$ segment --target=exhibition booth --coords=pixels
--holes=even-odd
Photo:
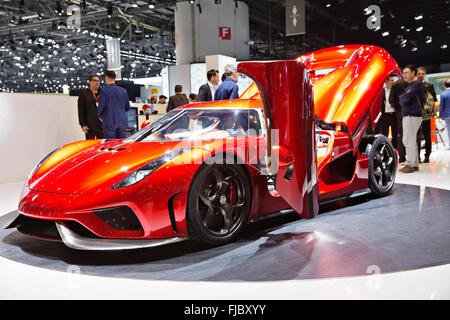
[[[444,140],[434,145],[432,162],[421,175],[428,181],[412,181],[400,174],[392,192],[386,197],[380,197],[365,189],[329,199],[320,202],[320,214],[314,219],[300,219],[293,209],[283,209],[253,220],[235,242],[216,247],[209,247],[189,240],[143,249],[91,252],[68,248],[60,242],[51,242],[28,237],[14,229],[0,230],[0,257],[32,267],[38,267],[49,271],[76,272],[80,277],[91,276],[133,280],[172,281],[194,283],[223,290],[221,297],[237,297],[227,284],[236,282],[250,284],[260,288],[255,298],[267,297],[270,287],[264,283],[286,281],[292,287],[286,291],[292,294],[293,287],[300,285],[306,280],[313,280],[316,296],[324,298],[378,298],[386,295],[386,284],[392,273],[407,277],[414,271],[420,279],[427,268],[439,266],[436,272],[446,272],[448,257],[446,253],[449,242],[447,231],[450,227],[445,208],[450,206],[450,185],[438,177],[446,172],[448,157],[444,150],[449,141]],[[26,177],[36,163],[51,150],[84,138],[77,121],[77,98],[65,95],[21,94],[2,93],[0,97],[2,107],[1,124],[6,134],[2,136],[2,144],[8,147],[8,156],[2,158],[2,167],[7,168],[2,176],[0,192],[12,196],[4,202],[3,211],[12,209]],[[132,102],[135,115],[131,117],[139,128],[146,116],[142,111],[144,103]],[[445,296],[449,293],[441,290],[411,292],[409,297]],[[155,105],[158,114],[150,115],[152,122],[165,115],[165,105]],[[65,294],[69,297],[76,297],[84,290],[77,286],[74,291]],[[199,291],[193,295],[201,299],[207,297]],[[349,280],[336,288],[332,283],[344,281]],[[343,288],[359,291],[343,293]],[[295,299],[303,296],[303,292],[294,294]],[[241,81],[250,81],[246,77],[241,77]],[[411,284],[399,283],[399,287]],[[332,282],[324,283],[325,278]]]
[[[404,170],[415,158],[397,140],[409,143],[386,119],[402,122],[399,108],[415,105],[423,116],[428,90],[420,81],[421,91],[406,102],[406,88],[417,81],[402,68],[413,72],[416,67],[399,65],[399,47],[417,53],[419,44],[383,29],[379,34],[398,47],[390,50],[368,36],[366,45],[342,34],[374,35],[382,27],[373,27],[381,19],[395,19],[394,11],[374,5],[360,10],[365,24],[352,23],[349,27],[333,14],[352,9],[345,0],[327,3],[297,0],[264,4],[252,1],[218,0],[179,1],[167,4],[154,1],[130,3],[121,0],[74,3],[66,18],[60,2],[48,5],[49,13],[32,15],[31,1],[10,4],[9,34],[0,45],[0,169],[0,299],[124,299],[261,300],[352,299],[450,299],[450,243],[450,144],[444,120],[439,118],[439,98],[446,94],[450,73],[444,57],[423,78],[435,89],[429,118],[413,115],[417,123],[430,120],[431,154],[425,155],[419,128],[414,134],[418,157],[426,160]],[[100,95],[86,74],[99,76],[100,90],[113,79],[120,88],[111,97],[127,94],[131,110],[114,114],[111,121],[128,119],[125,139],[87,139],[79,123],[79,94],[89,94],[91,111],[102,107],[108,88]],[[207,89],[209,97],[170,109],[168,103],[180,86],[186,98]],[[422,32],[425,13],[413,16],[416,32]],[[427,34],[423,39],[430,49],[439,38]],[[310,36],[310,29],[319,29],[329,23],[334,28]],[[415,31],[402,20],[399,30],[407,35]],[[447,52],[447,44],[438,43],[439,53]],[[91,112],[92,118],[99,125],[98,112]],[[37,28],[44,28],[49,35],[37,34]],[[56,79],[46,79],[51,72]]]

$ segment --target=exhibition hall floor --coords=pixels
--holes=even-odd
[[[450,276],[450,151],[441,146],[434,149],[428,164],[421,164],[419,172],[408,174],[398,172],[394,194],[379,199],[371,194],[360,194],[348,199],[322,205],[320,216],[310,220],[299,220],[294,213],[288,212],[251,224],[239,241],[217,248],[205,248],[188,241],[162,247],[120,252],[94,252],[74,251],[61,244],[28,238],[14,230],[0,230],[0,299],[316,299],[320,298],[351,299],[450,299],[448,280]],[[0,184],[0,215],[15,210],[23,182]]]

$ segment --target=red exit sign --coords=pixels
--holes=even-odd
[[[231,40],[231,28],[229,27],[219,27],[219,39],[222,40]]]

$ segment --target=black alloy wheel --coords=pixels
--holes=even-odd
[[[212,165],[204,164],[200,168],[195,177],[189,193],[187,215],[187,224],[189,236],[192,240],[198,241],[210,245],[221,245],[234,240],[246,225],[251,209],[252,190],[249,177],[246,171],[242,166],[236,165]]]
[[[373,142],[368,144],[367,153],[370,159],[369,162],[369,186],[372,192],[379,196],[385,196],[390,193],[394,185],[396,175],[397,163],[397,158],[395,150],[388,138],[382,135],[378,135],[374,137]]]

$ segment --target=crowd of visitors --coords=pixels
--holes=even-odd
[[[408,65],[403,68],[401,77],[396,82],[393,74],[386,79],[382,94],[382,114],[375,131],[386,136],[391,132],[393,145],[398,151],[400,164],[405,164],[399,171],[406,173],[411,173],[419,170],[419,163],[429,163],[432,150],[431,129],[431,120],[436,116],[437,104],[438,99],[433,85],[425,81],[426,69],[422,67],[417,68],[413,65]],[[100,90],[100,78],[95,75],[90,77],[89,81],[90,87],[80,93],[78,101],[79,124],[87,139],[95,139],[104,138],[113,139],[126,137],[127,112],[131,108],[126,90],[115,84],[116,74],[112,71],[107,71],[105,75],[106,86]],[[223,82],[219,85],[219,71],[214,69],[209,70],[206,75],[208,82],[201,86],[197,94],[191,93],[188,98],[181,85],[175,85],[175,94],[169,97],[166,112],[186,104],[207,101],[235,99],[239,97],[239,88],[236,83],[239,77],[236,67],[232,65],[227,65],[222,76]],[[445,121],[446,127],[450,129],[450,79],[444,84],[445,90],[440,96],[439,111],[439,117]],[[167,97],[160,95],[158,103],[165,104]],[[424,140],[424,157],[422,162],[420,155],[421,147]],[[154,95],[149,101],[152,106],[158,101]],[[448,134],[450,142],[450,130],[447,130]]]
[[[399,170],[404,173],[411,173],[419,170],[419,163],[422,163],[420,152],[422,148],[422,139],[425,143],[424,148],[425,149],[423,163],[430,163],[430,155],[432,151],[431,128],[431,120],[436,116],[437,98],[435,90],[433,85],[425,81],[426,69],[422,67],[417,68],[413,65],[408,65],[403,68],[401,78],[394,82],[395,76],[390,76],[386,79],[382,94],[382,115],[376,128],[376,132],[388,136],[390,128],[392,137],[392,144],[398,150],[399,158],[399,163],[406,164]],[[445,83],[446,90],[441,96],[439,107],[440,112],[439,116],[446,121],[450,122],[450,99],[445,97],[450,97],[448,89],[450,86],[450,80]],[[448,124],[446,128],[450,128]]]

